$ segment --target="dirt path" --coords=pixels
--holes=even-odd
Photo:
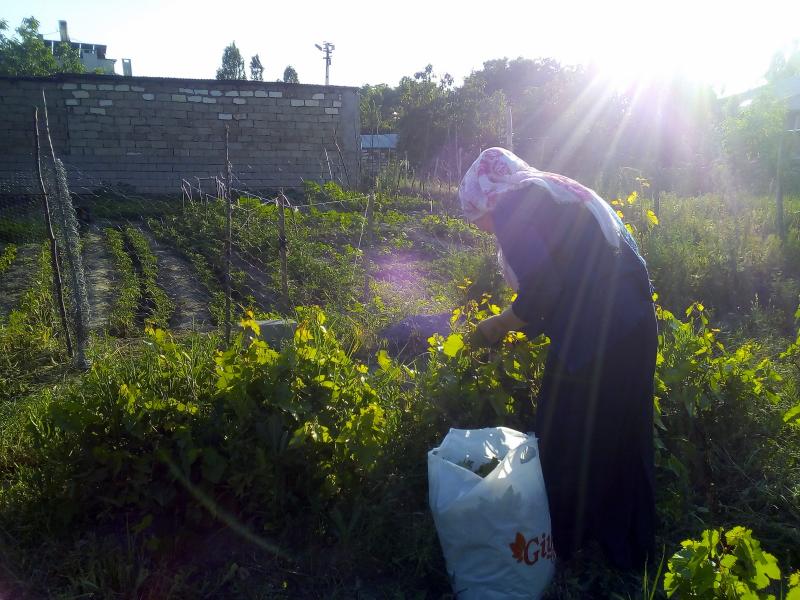
[[[429,279],[428,266],[429,261],[421,253],[413,251],[395,251],[391,253],[377,256],[373,259],[372,276],[377,282],[383,282],[385,287],[389,289],[393,298],[407,302],[425,300],[429,295],[427,283]]]
[[[16,258],[9,268],[0,278],[0,316],[6,316],[16,307],[22,296],[30,285],[32,277],[36,272],[38,253],[41,246],[37,244],[19,244],[17,248]]]
[[[209,307],[211,299],[200,281],[196,276],[189,262],[174,252],[171,248],[159,243],[147,229],[139,228],[149,242],[158,262],[158,285],[162,287],[175,304],[175,310],[170,321],[170,327],[175,330],[192,330],[208,331],[213,327]]]
[[[106,243],[102,228],[94,226],[83,237],[83,262],[90,312],[89,326],[90,330],[100,330],[107,327],[109,317],[116,295],[117,275],[114,268],[114,264]]]

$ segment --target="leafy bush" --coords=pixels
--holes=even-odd
[[[280,526],[287,514],[301,515],[305,509],[323,510],[343,493],[359,494],[391,434],[400,391],[378,392],[388,384],[384,372],[372,377],[366,366],[349,358],[325,325],[325,315],[317,309],[300,312],[301,322],[293,341],[277,351],[258,339],[246,346],[242,337],[226,352],[213,352],[216,337],[194,337],[180,344],[162,330],[148,328],[148,344],[127,359],[99,360],[85,378],[48,402],[42,412],[31,415],[28,442],[32,469],[3,474],[14,477],[14,489],[28,491],[20,496],[10,493],[1,497],[24,502],[26,511],[42,512],[40,518],[63,526],[91,515],[112,516],[120,511],[153,518],[163,514],[180,514],[196,522],[211,502]],[[258,324],[248,319],[241,324],[258,335]]]
[[[695,300],[700,300],[722,317],[730,313],[740,314],[747,311],[756,298],[763,305],[779,309],[786,316],[794,311],[800,289],[798,263],[790,260],[793,244],[782,245],[775,234],[772,206],[767,198],[757,198],[737,206],[716,195],[684,199],[666,194],[662,199],[658,226],[639,236],[641,248],[648,263],[650,273],[664,306],[672,310],[680,309]]]
[[[549,340],[542,338],[529,342],[523,333],[513,332],[508,334],[497,349],[473,349],[469,342],[469,335],[477,322],[501,311],[486,294],[479,302],[471,301],[462,309],[455,310],[450,322],[457,330],[446,337],[436,335],[430,339],[430,354],[426,370],[420,382],[422,395],[430,405],[431,409],[441,414],[447,422],[455,426],[467,428],[501,425],[512,426],[522,430],[529,430],[533,427],[534,400],[542,373]]]
[[[699,540],[686,540],[681,543],[682,548],[669,559],[667,572],[664,578],[664,590],[668,597],[707,599],[724,599],[737,600],[742,598],[763,599],[776,599],[775,595],[768,592],[782,576],[775,556],[762,550],[759,541],[752,536],[752,531],[738,525],[727,531],[712,529],[703,531]],[[789,593],[784,597],[788,600],[800,598],[800,579],[795,573],[788,580]]]

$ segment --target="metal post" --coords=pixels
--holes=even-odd
[[[364,303],[368,302],[370,298],[370,262],[373,233],[373,217],[375,193],[371,192],[368,197],[368,201],[366,211],[366,230],[365,243],[363,252],[364,266]]]
[[[287,251],[287,242],[285,224],[285,214],[286,198],[282,190],[278,198],[278,213],[279,235],[279,248],[281,268],[281,277],[282,295],[285,307],[289,309],[288,274]]]
[[[776,227],[778,235],[782,242],[786,240],[786,233],[784,221],[783,192],[781,166],[785,134],[781,130],[777,157],[776,178]]]
[[[62,283],[58,259],[58,249],[56,240],[53,232],[48,200],[41,169],[41,161],[40,140],[38,122],[38,107],[34,107],[34,114],[35,144],[36,164],[37,172],[42,195],[45,223],[50,245],[51,262],[53,271],[54,284],[58,306],[63,327],[68,355],[72,358],[74,355],[63,296]]]
[[[226,345],[230,345],[231,327],[231,264],[232,242],[231,238],[232,234],[232,209],[231,184],[231,166],[229,156],[229,128],[226,124],[225,133],[225,152],[226,168],[225,197],[227,202],[226,221],[225,262],[225,337]]]

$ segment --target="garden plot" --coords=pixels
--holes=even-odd
[[[156,257],[158,265],[158,272],[157,283],[167,294],[174,303],[175,308],[169,324],[172,330],[208,330],[211,326],[212,321],[209,307],[211,299],[209,295],[203,288],[198,278],[194,273],[189,263],[171,249],[159,243],[149,231],[139,229],[149,242],[153,253]]]

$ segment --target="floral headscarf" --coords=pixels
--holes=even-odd
[[[474,221],[492,211],[503,194],[533,185],[545,188],[557,203],[584,203],[597,221],[607,241],[613,248],[618,249],[620,244],[620,237],[627,234],[623,224],[612,208],[593,191],[577,182],[562,175],[537,170],[508,150],[496,147],[484,150],[471,166],[462,179],[459,188],[459,197],[465,218]]]

